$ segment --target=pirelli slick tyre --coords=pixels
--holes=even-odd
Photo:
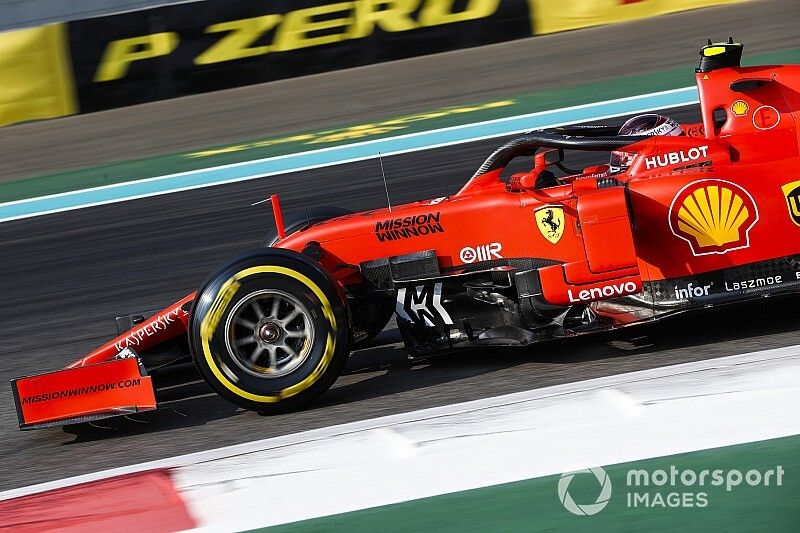
[[[190,346],[196,366],[203,377],[221,396],[247,409],[269,413],[295,409],[314,399],[330,387],[339,375],[348,355],[348,320],[341,296],[326,273],[308,258],[291,250],[273,249],[254,251],[232,261],[208,278],[197,294],[191,314],[189,334]]]

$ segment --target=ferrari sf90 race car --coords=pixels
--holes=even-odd
[[[296,219],[284,221],[277,198],[273,197],[276,231],[260,247],[234,258],[209,276],[197,291],[157,313],[117,319],[122,334],[60,371],[14,380],[13,387],[21,428],[49,427],[157,408],[151,369],[191,357],[200,374],[220,395],[245,408],[267,413],[297,408],[319,396],[335,382],[353,348],[377,335],[394,315],[405,346],[412,358],[479,346],[517,346],[644,323],[672,314],[800,290],[800,164],[798,125],[800,114],[800,65],[741,67],[742,44],[730,42],[705,45],[696,74],[702,122],[681,127],[682,135],[620,135],[619,126],[581,126],[532,131],[502,144],[455,195],[353,214],[334,208],[312,208]],[[627,164],[570,170],[564,156],[566,151],[623,152]],[[529,170],[508,176],[504,171],[515,158],[530,158]]]

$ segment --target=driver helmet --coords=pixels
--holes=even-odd
[[[632,118],[626,121],[618,132],[618,136],[676,136],[684,134],[684,132],[680,125],[674,120],[668,117],[657,114],[643,114]],[[635,156],[634,153],[619,151],[612,151],[609,163],[609,171],[613,173],[622,171],[630,166]]]

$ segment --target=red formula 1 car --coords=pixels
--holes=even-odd
[[[378,334],[394,313],[408,353],[414,356],[484,345],[519,345],[647,322],[673,313],[800,290],[800,164],[798,122],[800,115],[800,66],[740,67],[742,45],[731,42],[704,46],[696,75],[703,121],[681,136],[619,136],[617,127],[588,126],[528,132],[496,150],[456,195],[350,215],[332,208],[312,210],[300,220],[284,222],[275,204],[277,234],[263,247],[234,259],[210,277],[198,291],[151,317],[127,317],[122,334],[63,370],[13,381],[21,428],[47,427],[156,408],[156,399],[148,368],[191,355],[201,375],[224,397],[244,407],[266,412],[298,407],[323,393],[337,378],[353,346]],[[605,167],[566,171],[564,150],[623,151],[630,156],[630,166],[616,173]],[[504,168],[518,156],[533,157],[533,170],[503,179]]]

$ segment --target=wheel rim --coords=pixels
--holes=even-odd
[[[251,294],[237,303],[232,310],[226,322],[226,346],[236,365],[249,374],[262,378],[277,378],[289,374],[303,364],[309,356],[314,344],[314,331],[310,313],[307,307],[295,297],[285,292],[273,289],[265,289]]]

